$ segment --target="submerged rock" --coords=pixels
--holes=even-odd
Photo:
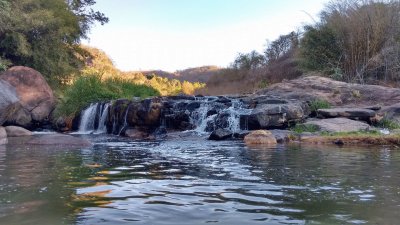
[[[33,136],[32,140],[27,141],[27,144],[36,145],[62,145],[76,147],[88,147],[93,146],[91,142],[85,139],[68,135],[58,134],[48,134],[50,135]]]
[[[359,121],[352,120],[345,118],[333,118],[331,119],[326,119],[310,121],[309,121],[303,124],[308,125],[313,125],[319,128],[320,131],[335,132],[349,132],[366,131],[370,129],[370,126],[366,123]]]
[[[213,131],[209,137],[208,139],[211,140],[219,141],[222,140],[226,140],[232,138],[233,134],[231,131],[224,129],[218,129],[214,131]]]
[[[257,130],[251,132],[246,136],[245,136],[244,140],[247,145],[273,145],[277,144],[277,141],[273,134],[269,131],[265,130]]]
[[[4,145],[8,143],[7,134],[5,128],[0,126],[0,145]]]
[[[15,137],[28,136],[32,136],[33,134],[32,132],[21,127],[13,126],[9,126],[5,127],[5,128],[8,137]]]

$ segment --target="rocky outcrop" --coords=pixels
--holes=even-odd
[[[4,145],[8,143],[7,134],[5,128],[0,126],[0,145]]]
[[[7,133],[7,137],[17,137],[28,136],[32,136],[33,134],[32,132],[21,127],[13,126],[6,126],[5,129]]]
[[[303,124],[308,125],[312,125],[318,127],[319,131],[334,132],[352,132],[363,131],[367,131],[371,128],[370,127],[369,125],[363,122],[352,120],[345,118],[334,118],[330,119],[326,119],[309,121]]]
[[[74,147],[88,147],[92,146],[92,143],[85,139],[80,138],[68,135],[58,134],[48,134],[50,135],[35,136],[30,140],[26,142],[26,144],[31,145],[54,145]]]
[[[11,68],[0,75],[0,79],[7,82],[15,88],[21,107],[16,114],[9,118],[8,123],[30,128],[34,123],[42,123],[47,120],[55,104],[55,99],[52,91],[42,75],[38,72],[28,67],[17,66]]]
[[[14,87],[9,84],[9,83],[5,81],[0,79],[0,125],[1,125],[7,120],[11,118],[15,112],[16,111],[20,108],[20,105],[18,104],[19,100],[17,93]]]
[[[348,107],[359,106],[370,106],[378,103],[384,106],[388,106],[400,102],[400,89],[396,88],[391,88],[375,85],[364,85],[347,83],[333,80],[325,77],[317,76],[306,76],[298,79],[285,81],[281,83],[274,84],[263,90],[258,91],[255,95],[261,95],[278,96],[283,99],[294,99],[307,101],[311,101],[317,99],[322,99],[327,101],[336,106]]]
[[[265,130],[255,130],[257,131],[252,131],[251,133],[246,136],[245,136],[244,140],[247,145],[276,145],[277,143],[277,141],[273,134],[269,131]]]
[[[376,116],[376,112],[373,110],[361,108],[333,108],[331,109],[321,109],[317,110],[317,112],[320,117],[327,118],[333,118],[342,117],[352,119],[367,121],[368,122],[372,120],[370,119]]]

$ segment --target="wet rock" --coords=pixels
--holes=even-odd
[[[334,132],[349,132],[366,131],[370,129],[370,126],[364,122],[352,120],[345,118],[333,118],[331,119],[326,119],[310,121],[309,121],[303,124],[308,125],[313,125],[318,127],[321,131]]]
[[[176,112],[172,114],[168,115],[165,116],[166,123],[168,128],[183,130],[185,130],[193,128],[193,126],[194,125],[190,124],[190,118],[189,114],[186,113],[181,111],[182,112]]]
[[[293,136],[293,132],[289,130],[270,130],[270,131],[277,141],[279,143],[285,143],[290,142],[290,141]]]
[[[245,136],[244,140],[247,145],[273,145],[277,144],[277,141],[273,134],[269,131],[265,130],[257,130],[251,132],[246,136]]]
[[[119,99],[111,103],[109,110],[109,116],[108,116],[106,124],[107,128],[107,132],[110,133],[117,135],[121,133],[127,121],[126,122],[127,110],[129,111],[131,101],[130,101],[126,99]],[[136,103],[131,103],[134,104]],[[130,119],[132,118],[131,116]]]
[[[7,134],[5,128],[0,126],[0,145],[4,145],[8,143]]]
[[[139,139],[140,140],[145,139],[150,135],[146,132],[142,131],[138,129],[127,129],[125,132],[125,136],[128,137],[135,139]]]
[[[6,126],[5,128],[8,137],[15,137],[28,136],[32,136],[33,134],[32,132],[21,127],[13,126]]]
[[[201,104],[200,102],[192,102],[188,104],[187,103],[186,109],[190,111],[191,112],[199,108],[200,108]]]
[[[218,114],[218,111],[215,109],[210,109],[207,113],[207,117],[217,114]]]
[[[88,147],[93,146],[91,142],[85,139],[68,135],[58,134],[48,134],[50,135],[33,136],[33,138],[27,142],[27,144],[36,145],[58,145],[62,146],[62,145],[66,146],[77,147]]]
[[[6,81],[14,87],[17,93],[22,110],[26,113],[28,112],[32,120],[36,122],[41,123],[47,120],[55,105],[55,98],[51,89],[44,78],[40,73],[33,69],[26,67],[19,66],[15,66],[0,75],[0,80]],[[11,119],[11,122],[17,123],[14,125],[20,125],[26,127],[29,125],[25,124],[19,124],[19,120],[15,119]],[[22,120],[25,122],[28,120]]]
[[[213,131],[209,137],[209,140],[216,140],[214,141],[226,140],[232,138],[233,133],[231,131],[224,129],[218,129],[214,131]]]
[[[369,109],[357,108],[332,108],[330,109],[321,109],[317,110],[318,115],[325,118],[332,118],[343,117],[351,119],[356,119],[366,121],[370,121],[372,117],[375,117],[376,113],[375,111]]]
[[[197,99],[193,96],[187,95],[178,95],[174,96],[169,96],[168,99],[173,100],[193,100]]]

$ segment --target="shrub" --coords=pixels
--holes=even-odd
[[[311,101],[309,104],[311,112],[315,112],[319,109],[326,109],[331,108],[331,104],[328,101],[320,99],[316,99],[316,100]]]
[[[378,127],[383,128],[392,129],[390,130],[396,129],[400,129],[400,124],[398,122],[385,118],[384,118],[380,120],[377,124]]]
[[[306,132],[311,132],[311,133],[319,131],[319,127],[315,125],[311,124],[296,124],[291,130],[296,133],[300,134]]]
[[[56,116],[72,116],[86,107],[91,103],[96,102],[124,98],[129,99],[133,97],[139,97],[144,98],[152,96],[158,96],[159,92],[153,88],[148,86],[133,83],[130,79],[116,78],[110,78],[103,80],[101,75],[96,74],[92,74],[79,77],[65,90],[56,109]]]

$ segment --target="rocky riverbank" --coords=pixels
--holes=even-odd
[[[202,134],[210,134],[209,140],[244,139],[247,134],[257,130],[269,130],[277,142],[284,142],[292,140],[303,141],[311,140],[311,138],[301,138],[295,130],[300,127],[307,136],[318,136],[322,133],[353,132],[361,132],[378,131],[384,129],[384,133],[391,132],[384,128],[394,129],[400,126],[400,89],[369,85],[348,84],[322,77],[310,76],[273,85],[254,94],[231,96],[175,96],[157,97],[145,99],[136,98],[94,103],[75,116],[72,123],[66,122],[65,118],[52,118],[52,112],[55,106],[55,99],[51,89],[39,73],[27,67],[14,67],[0,75],[0,126],[14,126],[23,127],[31,130],[36,128],[51,127],[60,132],[67,132],[76,131],[80,133],[105,133],[130,137],[136,139],[150,139],[163,138],[174,132],[191,131]],[[0,130],[0,141],[6,143],[3,133],[8,133]]]

